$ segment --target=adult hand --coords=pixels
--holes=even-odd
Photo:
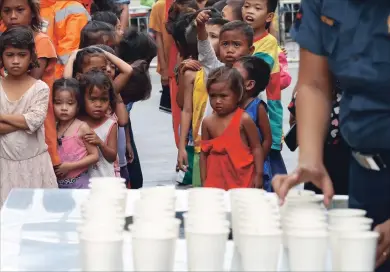
[[[323,163],[320,164],[300,163],[295,171],[288,175],[277,175],[273,178],[272,185],[276,193],[281,200],[281,204],[283,203],[286,196],[289,190],[293,187],[301,183],[312,181],[311,182],[323,191],[324,197],[324,204],[328,207],[334,194],[333,186],[328,174]]]
[[[255,176],[252,182],[252,188],[263,188],[263,179],[262,175],[255,175]]]
[[[375,231],[379,232],[380,236],[379,237],[377,249],[376,262],[376,267],[377,267],[381,265],[390,258],[390,219],[383,223],[376,226],[374,230]]]
[[[165,86],[169,85],[169,81],[168,70],[169,69],[163,68],[160,70],[161,76],[161,83],[164,87]]]
[[[183,171],[183,172],[187,172],[188,164],[188,155],[186,150],[182,148],[179,148],[178,154],[178,158],[177,161],[179,169]]]

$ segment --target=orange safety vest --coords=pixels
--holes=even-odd
[[[51,38],[55,47],[58,57],[56,68],[56,79],[62,77],[63,73],[64,67],[73,51],[79,48],[81,30],[87,23],[90,19],[89,13],[84,6],[85,3],[90,3],[86,6],[90,8],[91,0],[70,1],[60,0],[41,0],[41,15],[44,21],[43,28],[42,30]]]

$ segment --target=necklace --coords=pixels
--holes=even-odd
[[[64,137],[64,135],[73,123],[74,123],[75,119],[73,119],[73,121],[69,124],[60,137],[57,138],[57,140],[58,146],[62,146],[62,140]],[[58,123],[57,125],[57,133],[58,131]]]

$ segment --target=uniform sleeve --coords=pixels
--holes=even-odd
[[[90,19],[90,17],[87,11],[81,4],[77,3],[77,5],[72,5],[68,6],[59,12],[56,13],[56,25],[59,25],[59,20],[66,20],[66,24],[61,24],[63,29],[58,29],[59,32],[65,32],[61,39],[57,41],[58,47],[57,51],[62,64],[66,64],[68,59],[70,55],[74,50],[79,49],[80,39],[80,34],[83,27],[87,24]],[[66,52],[66,55],[62,55],[61,52]],[[66,18],[59,18],[62,16],[66,16]]]
[[[205,40],[198,40],[198,50],[199,56],[198,54],[198,59],[202,66],[206,69],[206,73],[209,74],[211,70],[218,68],[225,65],[223,63],[219,61],[211,45],[210,41],[207,39]]]
[[[165,11],[165,6],[164,2],[158,1],[152,8],[151,15],[150,13],[150,18],[149,27],[155,31],[161,33],[162,31],[162,27],[165,27],[163,20]]]
[[[56,60],[57,56],[56,51],[54,46],[52,42],[49,37],[43,34],[40,34],[39,37],[36,38],[35,42],[37,57],[38,59],[41,58],[53,59],[54,57]]]
[[[291,35],[296,42],[302,47],[317,55],[325,55],[322,44],[321,27],[321,0],[306,0],[301,3],[301,9],[297,16],[298,16],[291,31]]]
[[[30,129],[26,132],[31,134],[38,130],[43,124],[47,114],[48,109],[49,95],[49,87],[45,83],[41,82],[36,82],[37,86],[34,94],[31,100],[31,106],[28,110],[27,113],[23,114],[25,118],[27,125]]]

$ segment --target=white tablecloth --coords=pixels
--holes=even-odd
[[[89,194],[89,190],[27,189],[18,189],[11,192],[0,213],[1,227],[1,243],[0,247],[1,263],[1,271],[80,271],[81,265],[79,258],[79,252],[77,228],[81,221],[80,206]],[[175,271],[186,271],[186,249],[185,240],[178,240],[175,263]],[[126,271],[132,271],[131,240],[131,235],[127,232],[123,251],[124,267]],[[187,191],[177,189],[177,211],[187,211]],[[126,214],[131,215],[134,200],[139,199],[139,191],[129,190]],[[233,243],[229,240],[226,255],[226,271],[230,267],[233,251]],[[336,205],[344,207],[347,197],[341,196],[336,198]],[[227,195],[226,200],[228,211],[230,206]],[[271,193],[268,197],[277,200]]]

